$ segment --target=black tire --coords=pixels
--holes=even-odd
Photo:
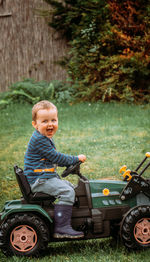
[[[35,215],[28,213],[18,213],[20,214],[15,214],[13,215],[9,218],[1,225],[0,234],[0,246],[3,252],[6,256],[10,256],[14,255],[21,256],[39,256],[39,255],[43,249],[44,250],[47,246],[49,238],[49,232],[47,227],[44,221],[39,217]]]
[[[142,205],[144,206],[138,206],[128,211],[129,212],[125,215],[121,224],[120,232],[120,236],[124,245],[129,249],[145,249],[150,247],[150,206]]]

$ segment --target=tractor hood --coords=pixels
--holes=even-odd
[[[90,180],[89,182],[90,186],[91,196],[92,200],[93,208],[110,207],[117,206],[123,206],[128,205],[131,207],[135,205],[136,203],[136,199],[134,198],[127,201],[122,201],[120,197],[120,195],[122,191],[127,184],[128,183],[124,181],[114,180]]]

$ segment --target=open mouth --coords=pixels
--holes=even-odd
[[[45,131],[48,131],[46,132],[50,134],[53,133],[53,128],[49,128]]]

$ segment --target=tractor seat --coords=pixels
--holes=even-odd
[[[50,201],[51,203],[55,201],[56,199],[55,197],[51,196],[50,195],[45,193],[39,192],[32,193],[29,182],[28,182],[27,178],[24,174],[23,170],[16,165],[14,167],[14,171],[16,175],[17,181],[19,185],[21,191],[24,199],[26,203],[38,203],[46,201]]]

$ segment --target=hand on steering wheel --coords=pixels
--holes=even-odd
[[[80,161],[74,165],[72,165],[66,168],[63,172],[61,176],[64,177],[68,176],[70,174],[75,174],[80,175],[80,166],[82,162]]]

